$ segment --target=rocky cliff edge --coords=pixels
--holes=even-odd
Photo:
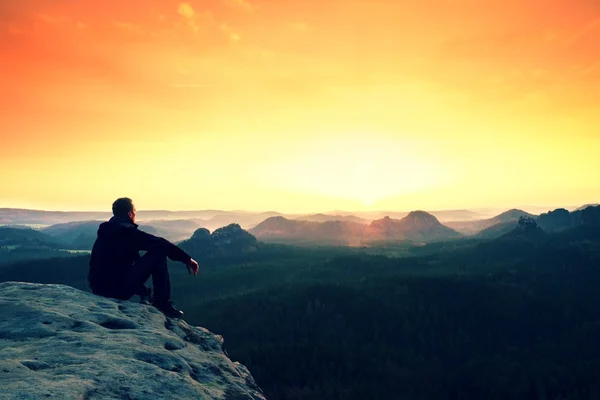
[[[203,328],[190,326],[185,321],[167,319],[155,308],[130,301],[121,301],[104,298],[63,285],[47,285],[17,282],[0,283],[0,399],[137,399],[193,399],[260,400],[265,399],[246,367],[229,359],[222,349],[223,339]]]

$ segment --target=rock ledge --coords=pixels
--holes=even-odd
[[[42,399],[46,398],[69,399],[216,399],[239,400],[245,399],[264,400],[265,398],[246,367],[229,359],[222,350],[223,338],[203,328],[190,326],[184,321],[167,319],[155,308],[128,301],[121,301],[104,298],[63,285],[47,285],[17,282],[0,283],[0,399]]]

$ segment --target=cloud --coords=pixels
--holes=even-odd
[[[178,13],[184,17],[188,19],[193,19],[195,15],[195,12],[193,8],[187,3],[180,3],[179,7],[178,8]]]
[[[213,15],[210,11],[197,11],[192,8],[188,3],[180,3],[178,8],[178,12],[185,20],[185,25],[196,34],[200,33],[201,30],[212,29],[219,27]]]
[[[199,16],[204,17],[206,13],[197,14],[190,4],[186,3],[180,3],[177,12],[186,20],[186,24],[196,35],[200,31],[200,27],[197,22],[197,17]]]
[[[250,11],[254,10],[254,6],[247,1],[245,0],[223,0],[224,4],[228,6],[229,7],[241,9],[248,11]]]
[[[225,24],[221,24],[220,26],[220,30],[229,38],[230,42],[231,42],[235,43],[240,41],[241,39],[240,35],[232,30],[229,26]]]

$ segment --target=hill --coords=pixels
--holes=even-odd
[[[312,236],[320,223],[313,221],[291,220],[281,216],[277,216],[268,218],[253,228],[248,231],[261,240],[272,241],[284,241],[293,240],[300,241]]]
[[[216,230],[211,234],[206,228],[201,228],[195,231],[191,238],[180,242],[179,246],[191,254],[197,254],[200,260],[217,257],[220,258],[243,257],[245,253],[255,252],[259,250],[258,242],[256,238],[248,232],[244,230],[237,224],[231,224]]]
[[[551,232],[556,232],[561,231],[582,225],[589,225],[600,226],[600,206],[587,206],[571,213],[565,209],[557,209],[540,215],[537,220],[538,224],[545,230]]]
[[[291,220],[281,217],[269,218],[249,231],[259,239],[265,241],[309,245],[315,244],[334,245],[368,245],[376,242],[387,241],[403,241],[407,240],[424,241],[444,240],[459,237],[458,233],[443,225],[433,215],[420,211],[410,213],[399,221],[388,217],[365,224],[347,221],[330,221],[322,222]]]
[[[484,229],[473,236],[477,238],[488,239],[492,239],[500,237],[510,232],[515,229],[517,225],[517,221],[511,221],[509,222],[499,223]]]
[[[94,243],[97,237],[97,232],[99,225],[105,221],[94,220],[92,221],[79,221],[57,224],[44,228],[40,231],[65,244],[70,249],[91,250]],[[140,224],[139,229],[152,234],[157,234],[157,231],[154,227]]]
[[[522,210],[512,209],[495,216],[496,217],[481,220],[469,221],[459,221],[447,222],[444,224],[465,235],[474,235],[484,230],[499,224],[503,224],[512,223],[516,224],[521,216],[529,217],[533,217],[534,215]]]
[[[138,210],[137,215],[137,220],[141,223],[152,220],[176,220],[195,219],[205,221],[210,221],[208,226],[204,226],[212,230],[231,223],[238,223],[243,226],[252,226],[271,216],[282,215],[275,212],[257,212],[235,211],[209,210],[187,211],[149,210]],[[54,225],[72,222],[98,220],[109,220],[112,216],[112,212],[75,212],[53,211],[7,208],[0,208],[0,224],[7,225],[30,225],[34,224],[45,225]],[[291,218],[297,215],[290,215]]]
[[[249,228],[254,226],[270,216],[274,213],[222,213],[206,220],[202,224],[203,227],[211,231],[232,224],[237,224],[244,228]]]
[[[61,249],[70,249],[69,245],[46,234],[33,229],[20,227],[16,228],[4,227],[0,227],[0,266],[20,261],[45,259],[55,257],[70,257],[75,255],[70,252]]]
[[[308,215],[300,216],[293,219],[303,221],[321,222],[320,223],[332,221],[353,222],[357,223],[366,224],[370,222],[369,220],[352,215],[335,215],[323,214],[319,213],[319,214]]]
[[[52,225],[41,230],[44,233],[66,244],[71,249],[91,250],[93,244],[96,238],[98,227],[103,221],[93,220],[95,221],[81,221],[64,223]]]
[[[435,216],[423,211],[412,211],[404,218],[397,220],[386,217],[380,220],[373,221],[367,228],[367,236],[372,240],[380,240],[389,241],[400,240],[423,241],[441,241],[456,238],[461,236],[458,232],[441,224]]]
[[[596,203],[590,203],[592,204],[587,204],[579,207],[574,210],[575,211],[580,211],[585,209],[589,207],[593,207],[600,206],[600,204]]]
[[[474,211],[470,210],[443,210],[439,211],[428,211],[428,213],[436,217],[440,222],[444,223],[450,221],[459,221],[463,220],[465,221],[474,220],[478,220],[483,219],[482,215]]]
[[[8,227],[0,227],[0,247],[9,247],[13,248],[17,247],[40,248],[59,249],[64,247],[65,243],[45,233],[29,228],[20,227],[16,228]]]
[[[173,242],[181,241],[190,238],[197,229],[204,226],[205,220],[181,219],[168,220],[162,219],[160,220],[149,220],[141,222],[140,228],[146,232],[163,237]]]

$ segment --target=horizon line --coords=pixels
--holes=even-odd
[[[489,206],[483,206],[468,208],[456,208],[429,210],[425,209],[413,209],[408,211],[404,210],[382,209],[365,210],[361,211],[355,210],[338,210],[305,212],[283,212],[274,210],[260,211],[251,211],[238,209],[232,210],[208,208],[204,209],[173,210],[163,209],[136,210],[143,213],[154,212],[182,213],[189,212],[210,212],[239,213],[264,214],[269,213],[300,215],[312,215],[321,214],[330,215],[338,213],[375,213],[379,212],[404,213],[408,213],[416,211],[424,211],[430,213],[456,211],[470,211],[490,209],[497,210],[507,210],[530,208],[546,208],[550,211],[562,208],[569,210],[596,204],[598,203],[586,203],[581,205],[559,206],[555,205],[551,206],[547,205],[528,205],[501,207]],[[63,213],[104,213],[111,214],[112,210],[56,210],[28,208],[10,207],[0,207],[0,211],[5,210],[27,211]]]

